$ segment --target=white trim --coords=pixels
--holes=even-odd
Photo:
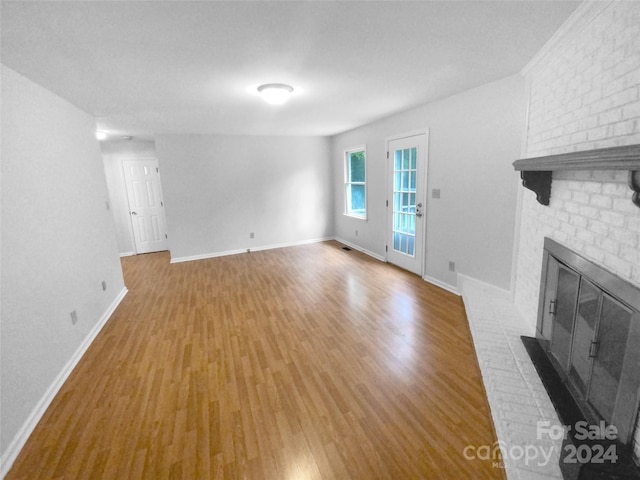
[[[87,350],[123,299],[129,290],[125,286],[82,342],[46,391],[12,440],[5,452],[3,452],[0,461],[0,478],[4,478],[11,468],[15,460],[43,415],[58,392]]]
[[[517,185],[516,190],[516,205],[515,216],[514,233],[512,249],[512,259],[510,277],[510,286],[512,301],[514,301],[517,289],[517,274],[519,261],[520,245],[520,237],[522,217],[523,199],[524,188],[519,174],[515,180]],[[528,138],[531,98],[531,76],[525,77],[525,92],[526,100],[525,113],[523,121],[523,129],[521,141],[521,147],[520,158],[526,158],[528,147]]]
[[[504,289],[478,279],[461,274],[458,274],[458,287],[463,297],[464,297],[465,284],[474,284],[481,289],[490,292],[492,297],[511,302],[513,300],[511,291]]]
[[[123,257],[133,256],[136,255],[135,252],[131,251],[129,252],[124,252],[120,253],[120,257],[122,258]]]
[[[322,242],[331,240],[335,237],[326,237],[324,238],[312,239],[280,244],[275,244],[257,247],[253,247],[244,249],[237,249],[226,251],[209,253],[190,256],[171,258],[170,263],[178,263],[219,257],[251,252],[290,247]]]
[[[393,135],[385,137],[385,149],[386,147],[388,152],[388,143],[391,141],[403,139],[421,135],[426,134],[428,139],[429,128],[425,127],[425,128],[413,130],[411,131]]]
[[[377,254],[345,240],[339,237],[335,237],[336,241],[368,255],[375,259],[385,263],[389,263],[385,259],[385,257]],[[458,296],[462,295],[456,288],[448,284],[429,276],[422,276],[423,280],[434,285],[450,292]]]
[[[243,253],[247,253],[248,249],[237,249],[233,250],[218,252],[189,256],[172,258],[171,257],[170,263],[177,263],[200,260],[224,256],[234,255]]]
[[[339,237],[334,237],[334,240],[347,246],[351,248],[361,252],[375,259],[386,263],[385,257],[376,253],[361,247],[357,245],[343,239]]]
[[[614,0],[599,0],[595,1],[585,1],[579,5],[575,11],[571,14],[563,24],[521,71],[522,75],[527,75],[537,68],[538,66],[546,64],[549,56],[555,53],[558,47],[566,43],[568,38],[572,36],[577,32],[584,28],[614,2]]]
[[[347,213],[346,212],[342,214],[342,215],[346,217],[352,218],[357,220],[361,220],[366,222],[368,219],[366,215],[359,215]],[[365,189],[366,191],[366,187],[365,185]],[[366,198],[366,194],[365,192],[365,196]],[[346,191],[345,194],[346,196]]]
[[[439,280],[433,277],[427,275],[423,275],[423,280],[434,285],[450,292],[458,296],[462,296],[461,295],[460,291],[455,287]]]

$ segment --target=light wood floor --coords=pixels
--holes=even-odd
[[[337,242],[323,243],[170,265],[167,252],[123,258],[125,281],[130,291],[59,392],[16,461],[6,479],[261,479],[273,480],[350,479],[461,479],[504,478],[504,471],[488,461],[466,460],[462,452],[466,446],[492,445],[496,442],[488,405],[461,299],[401,270],[354,251],[345,252]]]

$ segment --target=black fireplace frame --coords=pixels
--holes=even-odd
[[[562,264],[586,278],[607,294],[628,307],[634,312],[631,318],[630,338],[628,344],[640,345],[640,289],[595,263],[556,241],[547,237],[544,242],[544,251],[536,333],[538,341],[556,370],[572,394],[586,419],[594,423],[600,420],[597,414],[572,386],[568,373],[550,352],[551,334],[550,324],[553,320],[553,315],[550,311],[548,303],[555,294],[552,290],[556,287],[547,277],[551,257]],[[623,390],[620,394],[620,402],[624,402],[619,408],[628,410],[624,422],[616,424],[619,434],[619,440],[622,444],[629,445],[633,442],[633,436],[640,405],[640,389],[633,388],[629,391]],[[638,354],[631,352],[630,364],[625,366],[625,375],[640,375],[640,349],[636,349]]]

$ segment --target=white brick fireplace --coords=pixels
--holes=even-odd
[[[553,423],[559,421],[520,341],[519,335],[534,336],[540,290],[544,237],[550,237],[633,284],[640,287],[640,209],[631,202],[633,192],[628,185],[628,170],[577,170],[553,172],[549,206],[540,205],[533,192],[523,188],[518,212],[519,222],[514,261],[513,301],[503,292],[475,282],[459,280],[499,440],[506,445],[521,446],[536,444],[536,423],[541,420]],[[528,105],[522,158],[529,158],[640,144],[640,1],[584,2],[522,72],[527,79]],[[507,456],[504,462],[509,478],[533,479],[562,478],[556,464],[541,468]],[[635,455],[640,459],[640,428],[635,429]]]
[[[529,103],[524,152],[526,158],[628,145],[640,144],[640,2],[615,1],[583,3],[571,18],[524,70],[529,90]],[[630,282],[640,286],[640,209],[632,203],[627,171],[621,170],[554,171],[549,206],[537,203],[533,192],[523,191],[520,214],[520,225],[515,288],[515,304],[529,326],[534,327],[537,315],[544,237],[552,238]],[[640,451],[640,429],[636,429],[636,451]]]

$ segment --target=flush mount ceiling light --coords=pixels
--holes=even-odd
[[[106,132],[98,130],[95,134],[97,139],[99,140],[103,140],[106,139],[107,135]]]
[[[285,84],[274,83],[270,84],[265,84],[258,87],[257,90],[265,101],[270,104],[276,105],[280,105],[285,103],[293,92],[293,87]]]

